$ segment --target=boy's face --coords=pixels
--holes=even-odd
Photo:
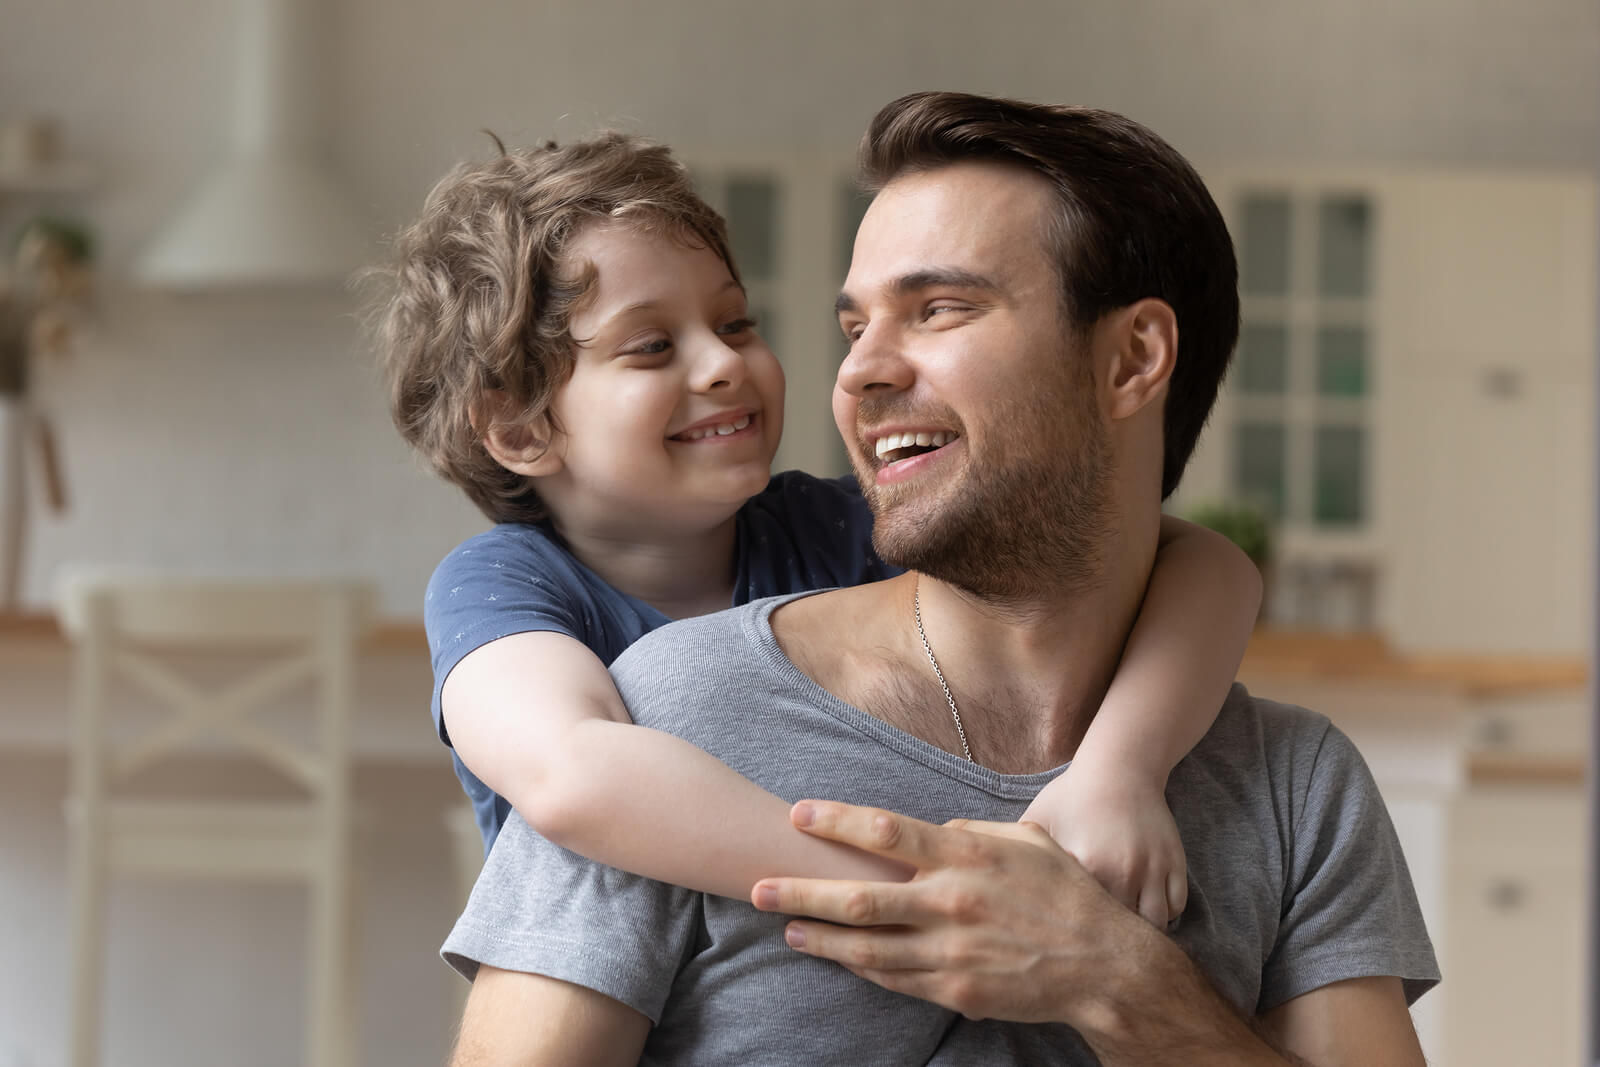
[[[573,269],[592,263],[597,273],[593,287],[570,324],[577,347],[573,371],[551,406],[560,429],[551,445],[560,469],[539,479],[536,487],[561,526],[594,534],[661,533],[661,523],[696,525],[720,523],[766,485],[782,429],[784,382],[782,371],[749,317],[745,294],[721,259],[709,249],[618,225],[601,225],[580,234],[568,249]]]

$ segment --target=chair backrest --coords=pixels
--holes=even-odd
[[[85,573],[64,580],[58,601],[61,624],[74,645],[74,791],[82,801],[93,802],[142,769],[189,750],[207,736],[230,742],[232,750],[272,767],[314,795],[344,791],[355,644],[371,623],[374,597],[369,585],[351,581],[250,582]],[[251,718],[251,714],[309,686],[313,692],[310,736],[295,738]],[[133,691],[166,712],[164,719],[133,734],[111,729],[115,713]],[[219,659],[236,672],[226,681],[200,684],[173,659],[195,654]]]

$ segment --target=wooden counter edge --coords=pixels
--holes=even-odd
[[[1241,673],[1268,676],[1395,683],[1455,689],[1474,699],[1522,693],[1577,690],[1588,684],[1588,665],[1582,658],[1514,655],[1482,656],[1455,655],[1451,656],[1395,654],[1378,634],[1366,633],[1343,634],[1263,628],[1256,633],[1247,652]],[[427,654],[426,638],[419,620],[408,618],[379,619],[364,646],[373,651]],[[44,613],[0,613],[0,640],[63,642],[56,619]]]
[[[426,656],[428,651],[425,633],[420,623],[410,619],[381,619],[374,624],[363,645],[367,650],[385,652],[414,652]],[[55,618],[45,614],[0,613],[0,643],[11,641],[34,642],[64,645],[66,641]]]
[[[1466,764],[1466,777],[1470,785],[1511,785],[1557,787],[1581,786],[1586,780],[1587,767],[1584,757],[1578,755],[1487,750],[1480,750],[1468,753]]]

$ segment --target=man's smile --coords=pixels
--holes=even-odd
[[[891,463],[942,448],[959,437],[955,432],[944,430],[929,431],[906,431],[889,433],[878,437],[872,442],[875,456],[882,462]]]

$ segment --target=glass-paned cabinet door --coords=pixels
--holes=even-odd
[[[1376,217],[1371,197],[1365,193],[1286,186],[1245,189],[1236,205],[1235,221],[1243,321],[1235,365],[1228,383],[1233,423],[1232,489],[1242,499],[1253,500],[1282,522],[1307,529],[1358,530],[1370,517],[1374,294],[1373,251]]]

